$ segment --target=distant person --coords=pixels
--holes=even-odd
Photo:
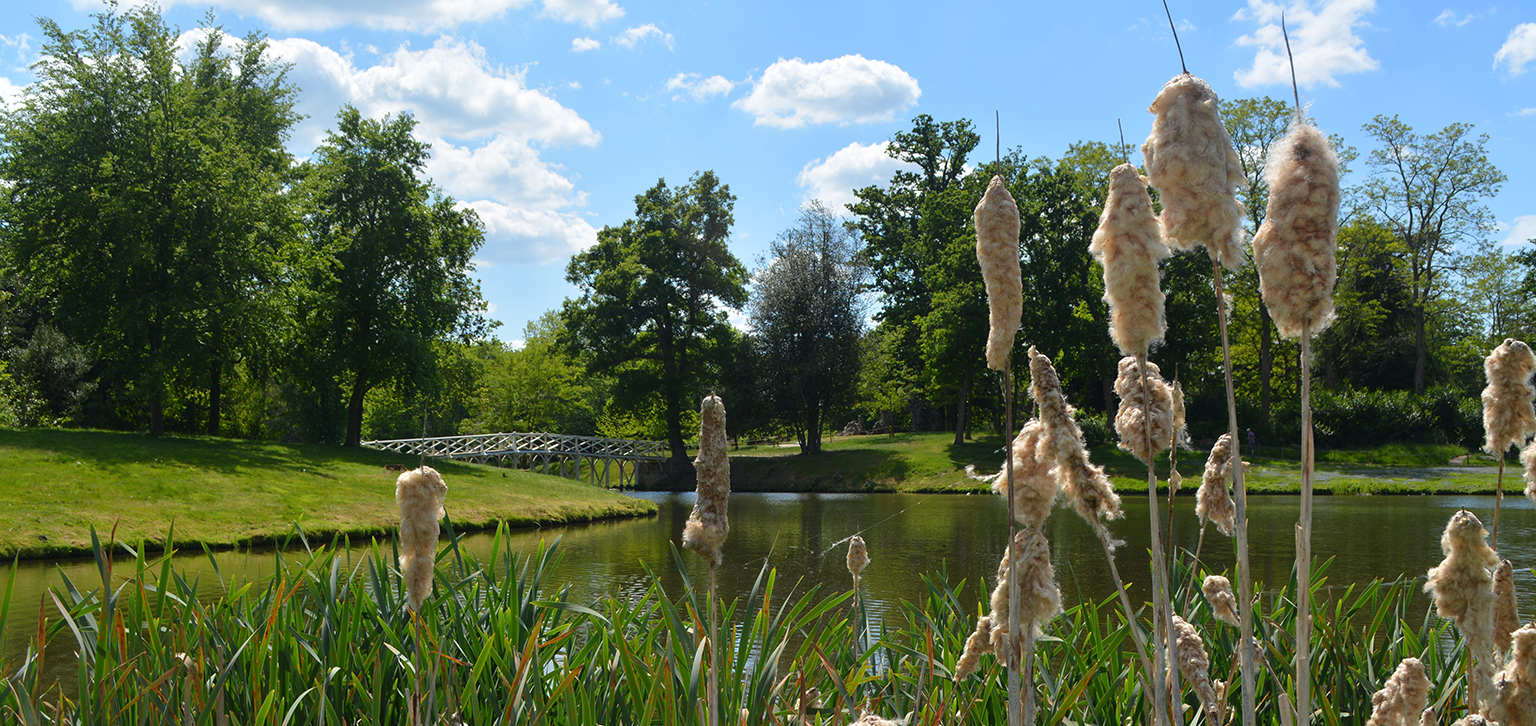
[[[1251,428],[1246,431],[1246,441],[1250,456],[1257,456],[1257,436]]]

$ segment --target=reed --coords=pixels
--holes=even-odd
[[[730,489],[730,472],[726,434],[725,407],[719,397],[712,394],[701,400],[699,453],[695,463],[697,480],[695,504],[683,531],[683,545],[705,559],[709,566],[709,582],[708,586],[709,658],[706,699],[709,726],[718,726],[720,722],[719,670],[720,654],[717,609],[717,568],[723,561],[723,548],[729,529],[727,512]]]
[[[1487,384],[1481,395],[1486,439],[1484,450],[1498,458],[1499,470],[1496,488],[1495,514],[1491,540],[1493,548],[1497,548],[1500,513],[1502,502],[1502,482],[1504,473],[1506,453],[1511,446],[1523,446],[1530,434],[1536,433],[1536,410],[1532,403],[1536,396],[1536,389],[1529,380],[1536,369],[1536,356],[1527,344],[1516,339],[1507,339],[1485,358],[1485,373]]]

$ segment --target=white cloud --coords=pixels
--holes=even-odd
[[[683,93],[673,96],[672,100],[677,101],[681,100],[684,93],[695,101],[703,102],[714,96],[727,94],[734,88],[735,84],[722,76],[716,75],[703,79],[699,73],[680,73],[667,81],[666,90],[678,90]]]
[[[426,169],[432,179],[455,196],[466,199],[493,199],[514,200],[525,209],[550,210],[572,205],[585,205],[586,192],[577,192],[574,183],[541,159],[537,151],[527,143],[500,135],[486,144],[473,148],[457,146],[441,139],[430,139],[432,154]]]
[[[1508,226],[1509,232],[1500,243],[1506,246],[1515,246],[1527,244],[1531,240],[1536,240],[1536,215],[1523,215],[1515,218],[1513,223]]]
[[[473,209],[484,223],[486,242],[479,254],[493,259],[523,264],[543,264],[562,260],[595,244],[598,230],[578,215],[551,210],[532,210],[487,200],[480,200],[460,205]]]
[[[1522,23],[1513,29],[1505,42],[1495,55],[1494,65],[1495,69],[1501,64],[1505,65],[1511,76],[1518,76],[1524,71],[1525,65],[1536,59],[1536,23]]]
[[[756,124],[795,129],[806,124],[837,123],[841,124],[890,121],[896,112],[915,103],[921,92],[916,80],[897,66],[882,61],[865,59],[862,55],[849,55],[825,61],[807,63],[798,58],[787,60],[781,59],[767,68],[748,96],[732,104],[753,115]]]
[[[1239,84],[1246,88],[1275,84],[1290,85],[1291,78],[1280,21],[1284,14],[1294,56],[1296,80],[1301,86],[1310,87],[1320,84],[1339,86],[1336,76],[1373,70],[1379,67],[1379,62],[1370,56],[1356,30],[1369,24],[1361,17],[1374,10],[1375,0],[1319,0],[1315,7],[1307,0],[1296,0],[1289,7],[1266,0],[1248,0],[1247,8],[1241,9],[1233,16],[1233,20],[1251,20],[1262,24],[1254,33],[1237,38],[1236,45],[1257,47],[1252,67],[1237,71],[1234,75]]]
[[[601,42],[588,37],[582,37],[578,38],[573,38],[571,52],[583,52],[595,50],[601,47]]]
[[[886,152],[889,142],[882,142],[866,145],[854,142],[824,159],[816,159],[806,164],[797,177],[797,184],[806,190],[805,200],[818,199],[838,214],[845,213],[845,205],[856,200],[852,190],[874,185],[885,185],[896,170],[913,169],[913,165],[891,158]]]
[[[1449,9],[1445,9],[1430,23],[1443,27],[1460,27],[1469,23],[1478,16],[1474,14],[1459,15],[1455,12]]]
[[[604,21],[622,17],[625,13],[624,9],[608,0],[544,0],[542,15],[566,22],[577,22],[594,28]]]
[[[25,86],[14,83],[8,78],[0,75],[0,111],[11,111],[19,107],[24,92]]]
[[[1529,116],[1536,115],[1536,108],[1525,108],[1512,115],[1523,116]]]
[[[612,41],[627,48],[633,48],[646,39],[654,37],[664,44],[670,50],[674,48],[674,36],[670,33],[665,33],[654,24],[647,24],[626,29],[621,35],[614,37]]]

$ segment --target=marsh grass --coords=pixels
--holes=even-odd
[[[437,590],[412,620],[389,539],[351,550],[341,541],[315,544],[295,530],[296,544],[272,576],[256,582],[224,581],[223,597],[208,597],[172,567],[169,557],[92,536],[100,581],[93,585],[63,579],[47,598],[33,646],[19,662],[5,664],[0,689],[0,722],[27,724],[292,724],[407,723],[407,712],[418,709],[424,723],[529,724],[700,724],[708,650],[702,646],[708,616],[702,583],[692,582],[674,550],[683,586],[669,593],[654,575],[596,603],[571,602],[566,587],[549,579],[560,552],[556,543],[520,558],[500,534],[486,561],[460,551],[451,528],[437,558]],[[766,563],[749,591],[722,602],[721,711],[727,723],[792,724],[803,695],[821,694],[804,709],[807,724],[844,724],[866,711],[894,719],[912,713],[911,725],[1003,723],[1007,700],[1003,669],[989,658],[976,675],[956,682],[951,675],[983,602],[968,602],[944,570],[922,578],[925,590],[916,602],[900,602],[873,621],[850,593],[782,583]],[[1463,649],[1449,625],[1426,614],[1410,622],[1417,587],[1407,580],[1330,590],[1325,562],[1316,567],[1313,658],[1320,724],[1356,723],[1370,713],[1370,696],[1404,656],[1423,659],[1432,682],[1431,700],[1448,724],[1464,706]],[[1142,722],[1145,712],[1134,647],[1117,602],[1084,600],[1048,625],[1037,652],[1035,689],[1041,724]],[[1261,595],[1254,621],[1265,664],[1257,680],[1260,722],[1273,723],[1277,696],[1290,687],[1295,583]],[[1211,650],[1212,678],[1232,681],[1237,630],[1215,620],[1197,589],[1188,589],[1190,553],[1174,558],[1174,609],[1199,628]],[[41,666],[58,659],[75,661],[74,683],[46,683]],[[1183,700],[1193,720],[1200,706],[1187,689]],[[1227,692],[1228,724],[1238,698],[1235,686]]]

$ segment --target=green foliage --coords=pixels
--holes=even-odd
[[[465,433],[480,433],[522,431],[591,435],[597,432],[599,416],[608,397],[608,382],[604,378],[587,375],[583,366],[557,342],[561,332],[561,319],[551,310],[525,327],[523,347],[514,351],[502,346],[489,346],[477,384],[471,416],[460,424]]]

